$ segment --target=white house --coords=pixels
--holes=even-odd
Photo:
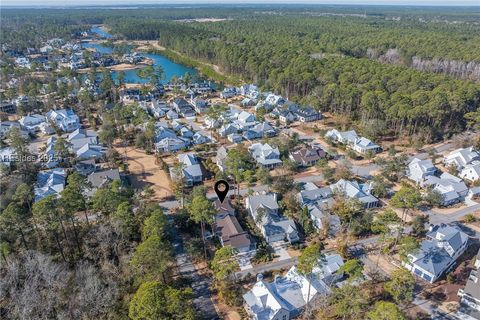
[[[29,115],[22,117],[19,121],[19,123],[27,130],[31,133],[35,133],[41,131],[46,134],[50,134],[54,133],[53,127],[52,129],[51,126],[46,123],[46,119],[45,116],[37,114],[31,114],[33,115]]]
[[[419,185],[423,186],[426,178],[429,176],[434,176],[437,171],[436,167],[435,167],[430,159],[422,160],[418,158],[414,158],[408,165],[407,173],[407,177],[415,182]]]
[[[466,180],[472,181],[472,182],[477,180],[480,179],[480,163],[475,163],[477,164],[468,164],[464,167],[463,167],[459,173],[459,177]]]
[[[34,189],[34,196],[35,194],[34,202],[38,201],[48,196],[52,195],[59,196],[60,192],[62,192],[64,188],[66,179],[66,172],[62,169],[55,169],[47,171],[39,172],[37,176],[37,183]]]
[[[280,152],[278,148],[270,146],[269,144],[256,143],[251,145],[248,149],[252,156],[255,160],[259,166],[270,169],[272,169],[282,164],[282,161],[280,159]]]
[[[192,186],[203,181],[203,175],[202,170],[199,162],[197,156],[192,153],[187,153],[185,154],[181,154],[177,156],[179,163],[183,164],[182,173],[181,173],[186,185],[188,186]],[[175,168],[170,168],[170,175],[175,179],[177,174],[174,169]]]
[[[257,281],[252,288],[247,293],[243,295],[244,305],[250,319],[261,320],[288,320],[296,318],[303,312],[307,302],[323,298],[331,293],[331,287],[340,280],[342,275],[336,273],[343,264],[343,260],[340,255],[335,253],[325,255],[319,262],[319,266],[314,268],[310,275],[305,276],[298,272],[295,265],[287,272],[285,276],[276,276],[273,282],[265,282],[261,273],[257,277]]]
[[[468,188],[463,181],[459,178],[452,175],[448,173],[442,173],[441,177],[433,176],[427,176],[423,184],[426,187],[430,187],[435,192],[436,192],[442,196],[442,205],[447,206],[464,200],[468,193]]]
[[[468,148],[462,148],[452,151],[451,153],[444,157],[443,161],[445,166],[449,166],[453,165],[459,170],[461,170],[468,165],[473,164],[480,164],[480,153],[472,147]]]
[[[407,258],[408,262],[401,263],[415,275],[431,283],[435,282],[439,278],[453,267],[458,257],[466,250],[468,242],[468,236],[457,227],[440,224],[442,225],[431,226],[425,240],[421,244],[420,248],[408,254]]]
[[[325,135],[325,137],[346,145],[350,148],[359,153],[364,154],[368,152],[372,152],[376,153],[381,151],[381,147],[376,144],[367,138],[358,136],[356,132],[353,130],[342,132],[335,129],[328,131]]]
[[[333,192],[340,192],[346,196],[347,198],[351,198],[359,200],[363,204],[365,208],[374,208],[379,206],[379,200],[371,194],[371,185],[367,183],[363,184],[359,184],[358,182],[341,179],[336,183],[330,186]]]
[[[475,268],[471,272],[464,288],[458,290],[458,296],[461,298],[459,307],[457,311],[456,318],[462,320],[478,320],[480,317],[480,286],[479,275],[478,270],[480,266],[480,251],[476,257],[474,266]]]
[[[57,125],[59,129],[66,132],[70,132],[74,131],[80,127],[80,122],[78,116],[70,109],[63,109],[59,110],[52,110],[46,113],[46,118],[50,120]]]

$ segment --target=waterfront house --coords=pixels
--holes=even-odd
[[[407,261],[402,263],[405,267],[415,275],[423,279],[428,282],[432,283],[439,279],[443,274],[451,270],[459,256],[466,250],[468,242],[468,236],[457,227],[441,224],[442,225],[431,226],[425,240],[421,244],[420,248],[408,254]]]

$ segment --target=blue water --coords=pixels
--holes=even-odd
[[[106,32],[103,30],[98,26],[94,26],[91,28],[91,32],[93,32],[97,34],[102,37],[106,38],[110,38],[113,36],[110,33]]]
[[[172,77],[183,77],[187,72],[194,78],[198,77],[198,72],[196,69],[176,63],[162,55],[149,53],[142,53],[142,55],[152,59],[154,63],[154,67],[161,65],[165,73],[165,79],[161,82],[165,83],[171,80]],[[147,83],[149,79],[143,79],[137,76],[138,68],[133,70],[127,70],[123,71],[125,76],[125,83]],[[98,52],[105,54],[112,54],[113,49],[97,43],[90,43],[86,42],[81,44],[85,48],[94,48]],[[97,27],[92,27],[91,31],[99,34],[107,38],[109,38],[113,35],[109,34]],[[117,76],[117,71],[112,71],[112,76],[115,81]]]

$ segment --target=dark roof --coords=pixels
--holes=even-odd
[[[306,147],[291,153],[292,156],[295,162],[299,163],[315,161],[320,160],[318,159],[323,158],[326,156],[326,152],[322,149],[318,147]]]
[[[216,219],[216,230],[219,234],[222,240],[224,245],[229,245],[235,248],[239,248],[251,245],[251,240],[249,234],[243,230],[235,216],[231,214],[224,215],[218,215]]]

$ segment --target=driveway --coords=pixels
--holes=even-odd
[[[274,251],[275,256],[277,256],[277,260],[280,261],[286,260],[291,258],[286,249],[287,248],[287,244],[283,241],[278,241],[280,242],[275,242],[270,244]]]
[[[239,264],[240,270],[243,271],[248,270],[253,268],[252,263],[251,265],[251,260],[254,256],[255,255],[255,251],[249,251],[249,252],[238,254],[237,257],[236,257]]]

